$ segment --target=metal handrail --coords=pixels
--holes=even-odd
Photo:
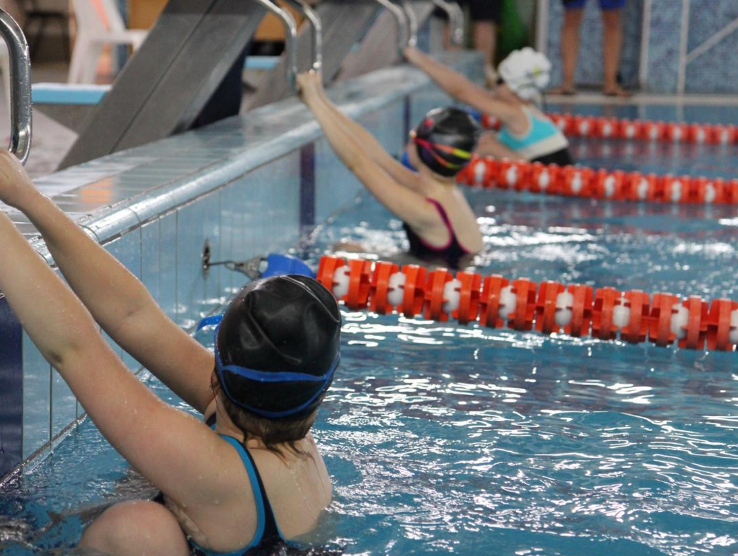
[[[398,35],[398,52],[401,59],[404,57],[404,49],[408,46],[410,39],[407,18],[403,9],[396,5],[390,0],[374,0],[377,2],[388,10],[394,17],[397,23]]]
[[[311,67],[313,71],[322,74],[323,58],[323,43],[322,36],[323,32],[322,23],[316,11],[304,0],[288,0],[288,2],[304,15],[305,18],[309,21],[312,28],[312,39],[313,55]]]
[[[410,0],[402,0],[402,7],[405,14],[408,27],[407,29],[408,37],[407,46],[412,47],[417,46],[418,28],[419,26],[417,16],[412,7],[412,4]]]
[[[444,11],[445,11],[448,16],[451,29],[450,36],[452,43],[457,46],[463,46],[465,29],[465,18],[464,13],[458,3],[452,1],[442,0],[432,0],[433,4]]]
[[[25,37],[19,25],[8,13],[0,9],[0,33],[8,48],[10,70],[11,96],[10,100],[11,110],[11,129],[9,149],[24,165],[30,153],[32,136],[31,66],[28,45]]]
[[[285,33],[285,57],[287,62],[286,67],[286,79],[292,91],[297,93],[297,75],[298,71],[296,46],[297,32],[297,27],[294,19],[290,13],[284,10],[269,0],[255,0],[278,17],[282,23]]]

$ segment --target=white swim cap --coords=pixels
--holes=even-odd
[[[500,63],[498,70],[500,76],[508,87],[517,95],[523,99],[530,101],[538,101],[540,94],[550,82],[551,64],[548,58],[543,54],[529,47],[514,51]]]

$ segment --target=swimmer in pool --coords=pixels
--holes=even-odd
[[[574,164],[569,150],[567,139],[553,122],[535,106],[550,79],[551,64],[545,56],[528,47],[512,52],[499,66],[497,87],[491,92],[475,84],[465,76],[436,61],[416,48],[410,47],[405,50],[407,60],[425,72],[446,92],[458,101],[468,105],[482,113],[496,117],[503,125],[499,133],[487,132],[482,135],[477,151],[480,155],[529,161],[547,164],[554,163],[562,166]]]
[[[374,137],[360,125],[344,115],[326,96],[319,76],[312,72],[298,75],[302,97],[317,119],[336,154],[374,196],[388,209],[403,221],[412,255],[429,262],[437,262],[453,268],[466,267],[483,248],[483,240],[473,212],[462,193],[455,184],[456,175],[468,164],[477,142],[478,126],[466,112],[452,107],[430,111],[419,126],[412,132],[408,150],[409,162],[420,171],[414,172],[388,154]]]
[[[41,232],[54,259],[72,289],[66,287],[47,263],[34,251],[4,212],[0,211],[0,284],[9,304],[44,357],[58,370],[97,427],[132,466],[162,491],[161,501],[121,502],[107,510],[86,529],[79,545],[115,556],[251,554],[312,531],[332,497],[331,481],[310,430],[339,362],[341,316],[334,297],[316,281],[302,276],[278,276],[252,282],[229,304],[217,333],[214,354],[199,344],[165,315],[139,280],[77,226],[48,198],[37,191],[16,157],[0,151],[0,200],[23,212]],[[98,331],[98,324],[124,349],[205,417],[203,421],[164,403],[127,369]]]

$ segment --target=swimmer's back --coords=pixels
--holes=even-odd
[[[252,484],[239,451],[221,437],[216,448],[209,456],[212,461],[212,472],[206,481],[212,485],[210,499],[199,505],[185,505],[165,495],[166,505],[177,518],[186,534],[201,548],[218,553],[231,553],[247,548],[263,524],[259,522],[255,495],[258,491],[258,485]],[[286,451],[282,457],[264,448],[258,440],[249,440],[247,447],[260,476],[279,531],[286,541],[313,531],[322,512],[331,502],[330,476],[310,434],[294,444],[306,455],[297,456]],[[209,428],[203,422],[203,429]]]

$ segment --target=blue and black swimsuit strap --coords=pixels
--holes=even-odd
[[[243,449],[250,462],[257,480],[258,486],[258,493],[262,500],[264,511],[264,527],[261,539],[261,543],[273,543],[282,539],[271,505],[269,500],[261,477],[252,455],[247,449]],[[256,495],[256,488],[254,492]]]
[[[263,509],[263,532],[260,541],[274,541],[282,538],[260,474],[251,453],[239,442],[233,438],[222,435],[220,436],[233,445],[239,453],[247,469],[249,476],[252,481],[252,486],[256,500],[257,510]],[[216,415],[215,413],[207,419],[206,424],[214,429],[216,422]],[[257,484],[253,484],[254,477]]]

